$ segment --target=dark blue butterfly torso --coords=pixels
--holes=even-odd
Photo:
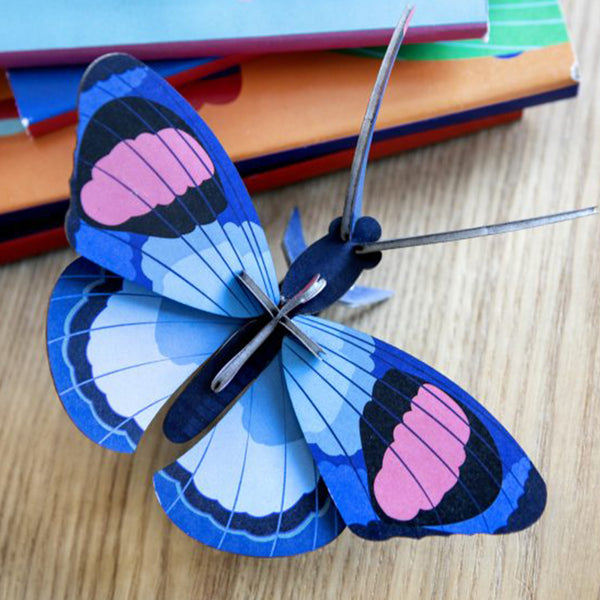
[[[330,225],[327,235],[315,242],[301,253],[290,266],[281,286],[283,296],[289,298],[294,296],[314,275],[319,274],[328,282],[326,288],[310,302],[302,306],[299,311],[302,314],[318,314],[336,302],[351,289],[363,270],[373,268],[378,265],[381,259],[381,253],[361,255],[354,251],[355,247],[364,243],[377,241],[381,235],[381,227],[375,219],[370,217],[363,217],[357,221],[352,240],[344,241],[340,233],[341,218],[335,219]]]

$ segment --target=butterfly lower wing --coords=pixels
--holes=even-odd
[[[83,256],[104,267],[159,294],[211,313],[236,317],[255,316],[261,309],[235,277],[243,270],[249,273],[275,303],[279,300],[277,280],[265,235],[246,189],[234,166],[216,138],[194,110],[168,83],[146,66],[128,55],[112,54],[98,59],[86,71],[80,86],[78,135],[71,186],[71,205],[67,220],[67,231],[70,242]]]
[[[220,422],[190,450],[176,461],[155,475],[155,489],[161,505],[171,520],[187,534],[204,543],[221,550],[255,556],[285,556],[314,550],[333,540],[343,530],[344,525],[319,475],[313,459],[300,430],[286,391],[279,354],[245,392]]]
[[[170,301],[80,258],[71,264],[58,280],[49,303],[47,326],[47,344],[49,361],[56,388],[66,410],[80,430],[88,437],[104,447],[123,452],[133,452],[147,426],[162,406],[177,389],[240,324],[234,320],[207,314]]]
[[[323,478],[346,523],[359,536],[377,540],[399,535],[413,537],[459,533],[503,533],[522,529],[537,520],[544,508],[546,496],[545,484],[529,459],[506,430],[481,406],[460,388],[430,367],[388,344],[347,327],[313,317],[298,317],[293,320],[325,350],[321,361],[317,360],[289,337],[283,344],[283,365],[288,390],[301,427]]]

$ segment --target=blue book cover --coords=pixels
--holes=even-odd
[[[67,65],[56,67],[34,67],[8,70],[7,73],[23,127],[27,128],[32,135],[40,135],[69,124],[75,120],[75,108],[79,84],[86,67],[85,65]],[[235,57],[227,58],[208,57],[204,58],[150,61],[148,64],[161,75],[175,84],[180,84],[220,72],[240,61]]]
[[[324,0],[317,2],[302,0],[174,0],[168,2],[148,2],[144,0],[89,0],[84,3],[73,0],[5,0],[0,29],[0,66],[25,66],[87,61],[109,50],[131,51],[140,59],[150,59],[183,57],[373,45],[386,43],[407,2],[388,0],[369,2],[362,0]],[[436,40],[482,37],[487,31],[487,0],[454,0],[450,2],[435,0],[417,0],[415,13],[407,37],[408,42],[424,42]]]

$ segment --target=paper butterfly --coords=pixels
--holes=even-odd
[[[434,535],[514,532],[527,527],[541,515],[546,499],[544,482],[526,455],[502,426],[468,394],[435,370],[387,343],[343,325],[313,316],[346,294],[362,270],[377,265],[381,253],[357,254],[354,246],[378,239],[381,232],[376,220],[364,216],[351,222],[351,239],[343,240],[337,218],[326,236],[300,254],[279,286],[263,229],[239,175],[217,139],[187,102],[154,72],[128,55],[112,54],[95,61],[86,72],[80,89],[78,134],[71,185],[72,201],[66,224],[69,241],[81,255],[61,276],[50,299],[47,336],[49,359],[58,394],[77,427],[97,444],[121,452],[133,452],[148,424],[170,398],[177,395],[162,426],[171,441],[187,441],[208,430],[187,453],[154,475],[154,485],[160,504],[170,519],[188,535],[216,549],[257,556],[281,556],[311,551],[335,539],[346,526],[367,540]]]

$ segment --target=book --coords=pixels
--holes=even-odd
[[[380,0],[368,3],[361,0],[331,0],[308,3],[304,0],[261,0],[224,2],[220,0],[173,0],[169,2],[147,2],[140,0],[89,0],[83,4],[69,0],[46,1],[42,0],[6,0],[0,27],[0,66],[25,66],[88,61],[108,51],[128,51],[143,59],[161,59],[195,56],[216,56],[233,54],[347,47],[387,43],[404,7],[396,0]],[[486,0],[455,0],[451,3],[434,0],[421,0],[406,37],[407,42],[425,42],[442,39],[462,39],[486,35],[488,17]]]
[[[12,135],[23,131],[24,127],[18,117],[16,105],[6,78],[0,73],[0,137]]]
[[[212,78],[188,83],[180,89],[218,136],[245,179],[253,185],[279,185],[346,166],[350,160],[364,111],[380,62],[378,49],[338,52],[315,52],[262,56]],[[386,146],[392,153],[507,120],[526,107],[575,95],[578,88],[576,62],[557,3],[543,0],[544,18],[523,19],[533,0],[504,0],[491,4],[492,14],[497,11],[500,27],[492,27],[489,44],[474,41],[429,45],[405,49],[393,72],[378,119],[374,149]],[[10,212],[12,231],[18,231],[19,216],[61,202],[64,210],[72,161],[75,128],[69,127],[32,140],[24,134],[0,139],[0,154],[8,157],[0,163],[0,220]],[[504,12],[509,5],[517,22],[528,22],[528,27],[506,27]]]
[[[15,100],[7,79],[7,78],[0,74],[0,118],[16,117],[17,115]]]
[[[475,41],[429,44],[418,44],[402,47],[400,54],[400,60],[444,60],[493,55],[509,55],[566,41],[568,38],[559,5],[554,1],[491,0],[489,7],[490,13],[490,36],[487,42]],[[84,70],[83,66],[24,69],[10,69],[8,72],[15,99],[22,120],[32,135],[40,135],[74,122],[76,118],[75,108],[78,82]],[[150,64],[177,87],[197,77],[216,73],[235,63],[231,56],[228,64],[222,59],[209,59],[157,61]],[[384,49],[369,48],[349,51],[359,55],[381,58]]]
[[[62,247],[68,245],[64,228],[64,218],[70,201],[65,199],[46,203],[26,209],[0,214],[0,264],[2,264]],[[354,152],[352,148],[324,154],[262,171],[257,171],[244,177],[245,185],[251,193],[275,188],[321,175],[350,166]],[[373,142],[370,154],[371,159],[380,158],[473,133],[485,129],[518,121],[522,116],[522,111],[515,111],[438,128],[426,132],[409,134]]]
[[[76,102],[79,84],[85,70],[86,65],[67,65],[56,67],[36,67],[8,70],[7,74],[22,126],[33,136],[41,135],[76,122]],[[252,55],[233,55],[226,57],[207,57],[187,59],[150,61],[149,65],[178,88],[195,79],[206,77],[249,59]]]

